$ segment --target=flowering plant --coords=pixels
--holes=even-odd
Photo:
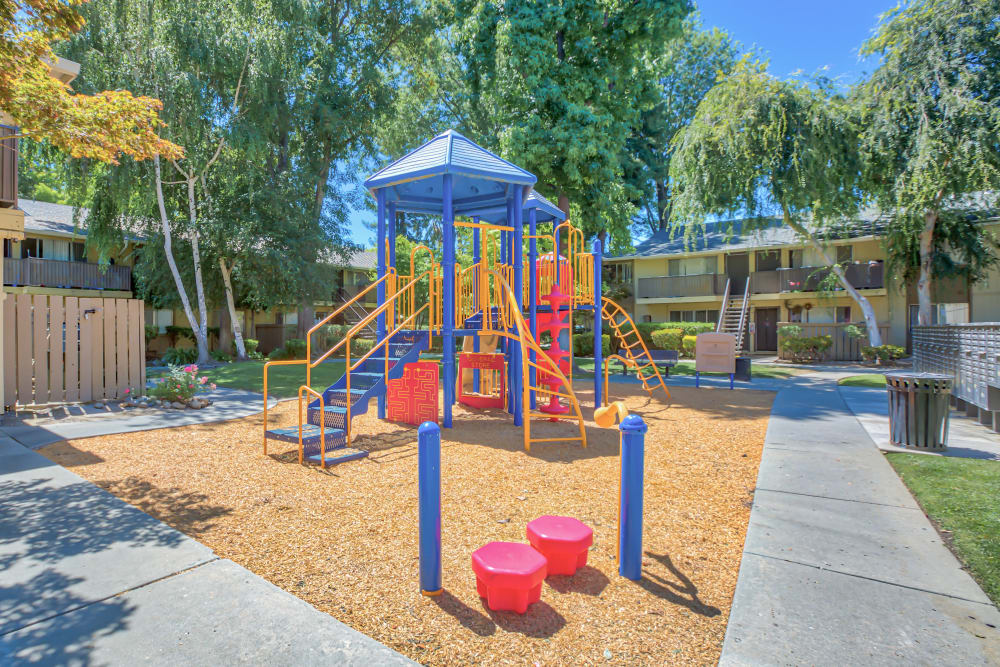
[[[209,389],[215,389],[217,385],[208,382],[207,376],[198,376],[198,367],[193,364],[182,366],[171,366],[165,376],[157,379],[149,392],[150,396],[161,400],[182,402],[187,403],[197,392]]]

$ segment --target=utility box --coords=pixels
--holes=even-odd
[[[696,340],[696,373],[717,373],[734,374],[736,363],[736,335],[727,333],[711,332],[698,334]]]

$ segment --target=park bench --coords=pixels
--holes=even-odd
[[[674,350],[650,349],[648,352],[652,362],[662,367],[664,376],[669,377],[670,368],[674,366],[678,363],[679,357],[678,351]],[[622,375],[627,375],[627,366],[622,363]]]

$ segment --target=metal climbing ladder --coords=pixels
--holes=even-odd
[[[633,363],[637,377],[642,383],[644,389],[651,394],[658,387],[662,388],[669,400],[670,393],[633,320],[621,306],[607,298],[602,298],[602,316],[610,323],[615,335],[622,344],[627,359]],[[594,369],[599,373],[601,369]]]

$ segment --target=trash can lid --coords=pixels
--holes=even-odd
[[[955,378],[951,375],[926,372],[917,372],[895,371],[897,372],[885,373],[886,378],[911,379],[945,380],[952,380]]]

